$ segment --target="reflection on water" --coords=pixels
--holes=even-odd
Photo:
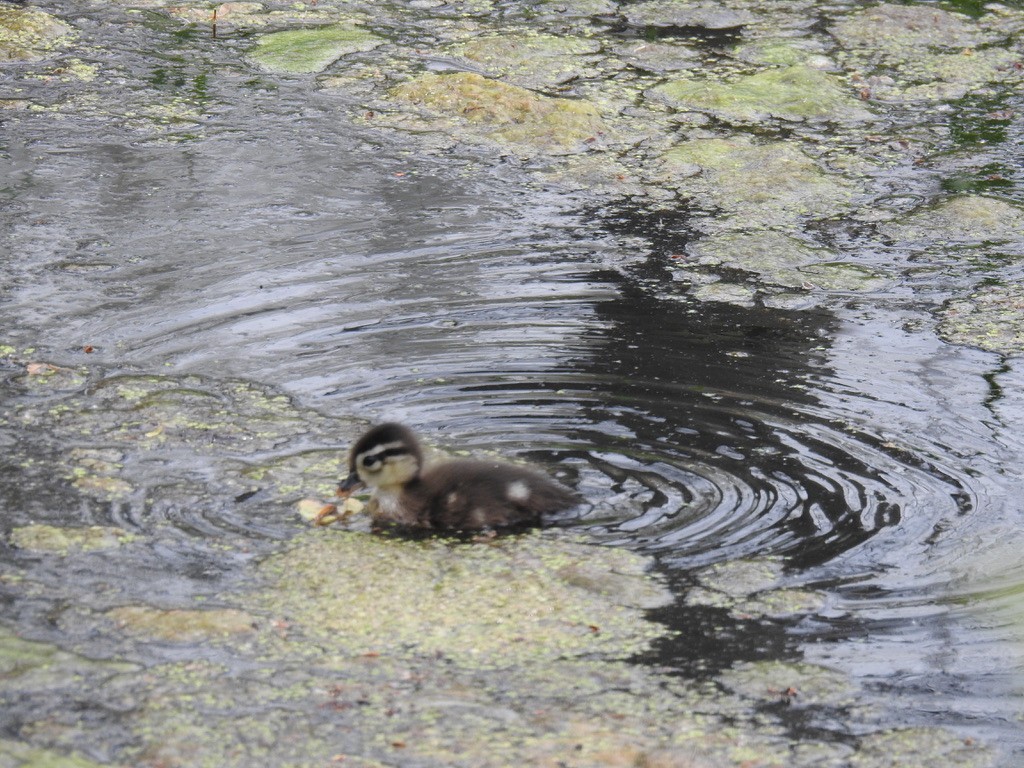
[[[305,103],[301,125],[282,104],[266,98],[259,123],[220,116],[204,141],[175,146],[71,133],[55,143],[45,122],[15,124],[3,147],[10,174],[2,220],[9,259],[2,264],[1,342],[43,349],[59,363],[244,379],[283,389],[334,417],[403,420],[444,447],[530,458],[581,489],[589,503],[559,524],[587,529],[607,541],[652,552],[681,585],[692,567],[752,555],[785,555],[791,582],[829,590],[829,611],[798,623],[733,627],[729,644],[713,641],[715,621],[680,605],[659,615],[671,623],[703,622],[709,634],[691,644],[667,646],[659,661],[689,668],[685,654],[719,653],[731,660],[798,653],[851,672],[878,689],[878,705],[907,721],[979,726],[987,736],[1022,746],[1016,725],[1021,649],[1019,553],[1010,543],[1019,521],[1021,374],[1013,362],[995,372],[992,356],[946,346],[915,327],[928,319],[915,309],[792,313],[692,302],[658,275],[667,242],[643,237],[644,226],[617,227],[553,194],[510,189],[500,172],[482,174],[470,155],[441,163],[375,145],[372,134],[332,131],[328,106]],[[282,524],[264,525],[236,510],[214,515],[192,509],[182,488],[160,485],[167,466],[190,458],[170,456],[136,467],[150,501],[108,506],[105,520],[138,530],[169,523],[151,561],[137,564],[150,595],[193,597],[237,574],[242,564],[216,554],[205,539],[228,535],[258,539],[285,535]],[[42,499],[29,469],[12,467],[0,488],[7,508],[25,510]],[[306,434],[306,448],[339,448],[348,436]],[[77,574],[89,588],[125,574]],[[45,621],[31,610],[21,610],[19,621]],[[95,510],[71,511],[94,523]],[[0,440],[38,439],[13,432]],[[39,456],[53,450],[40,436]]]

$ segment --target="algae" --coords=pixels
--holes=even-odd
[[[99,768],[105,763],[97,763],[77,753],[65,753],[37,747],[21,742],[5,739],[0,739],[0,768]]]
[[[973,739],[960,737],[954,734],[934,728],[919,727],[891,730],[869,735],[860,740],[860,750],[850,758],[850,765],[854,768],[866,768],[882,765],[897,765],[901,768],[931,768],[937,765],[952,768],[982,768],[993,765],[991,752]]]
[[[461,72],[446,74],[425,74],[391,89],[390,96],[397,101],[422,107],[434,113],[457,119],[464,126],[473,130],[481,137],[498,143],[554,153],[586,151],[588,143],[607,133],[609,129],[594,106],[584,101],[543,96],[523,88],[487,78],[475,73]]]
[[[18,61],[31,62],[45,59],[53,50],[69,44],[75,36],[74,29],[54,16],[41,10],[33,10],[0,6],[0,62],[9,61]]]
[[[836,262],[837,254],[827,249],[810,245],[790,235],[773,231],[715,234],[689,245],[686,250],[693,260],[678,264],[682,270],[710,266],[742,270],[756,274],[765,283],[786,288],[813,289],[836,291],[862,291],[875,290],[887,284],[886,280],[861,266]]]
[[[756,17],[748,10],[731,8],[728,3],[686,0],[647,0],[646,2],[632,3],[625,7],[624,14],[628,22],[635,26],[674,27],[699,27],[709,29],[726,29],[744,26],[753,22]]]
[[[120,528],[112,526],[90,526],[81,528],[61,527],[44,524],[33,524],[13,528],[9,536],[11,544],[21,549],[38,552],[46,552],[64,555],[80,551],[84,552],[114,548],[133,541],[136,536]]]
[[[872,114],[857,99],[850,88],[843,85],[837,78],[812,67],[798,65],[777,69],[771,69],[725,82],[710,79],[670,81],[651,90],[651,96],[662,99],[677,109],[704,111],[726,120],[747,123],[773,118],[790,121],[824,121],[857,122],[872,119]]]
[[[785,142],[756,143],[745,137],[696,139],[676,146],[663,154],[663,179],[704,208],[717,209],[725,214],[706,224],[717,229],[740,227],[745,229],[795,227],[805,219],[835,216],[850,208],[858,191],[853,184],[837,174],[825,172],[810,158],[797,148]]]
[[[742,696],[768,702],[776,702],[784,699],[789,704],[800,706],[823,705],[834,707],[848,707],[856,703],[855,688],[847,675],[836,670],[814,664],[779,661],[742,663],[721,674],[718,679],[727,688]]]
[[[383,39],[366,30],[350,24],[336,24],[330,26],[270,33],[257,37],[255,46],[248,54],[249,60],[268,72],[291,74],[308,74],[320,72],[345,55],[357,52],[370,50],[384,43]]]
[[[339,532],[335,535],[298,536],[293,549],[269,559],[263,567],[280,585],[264,595],[266,609],[278,612],[301,625],[306,634],[347,654],[438,655],[460,665],[475,667],[506,667],[579,656],[622,657],[642,650],[666,630],[640,620],[640,609],[664,603],[669,593],[648,575],[641,573],[634,554],[578,544],[537,534],[499,539],[491,546],[468,546],[442,540],[410,541]]]
[[[846,48],[859,49],[880,56],[890,56],[899,59],[916,56],[923,52],[938,48],[957,49],[972,48],[992,40],[991,35],[964,14],[945,10],[935,5],[909,5],[881,3],[843,17],[829,28],[829,32]]]
[[[982,286],[968,296],[951,300],[941,309],[938,330],[941,337],[950,343],[975,347],[1004,355],[1024,355],[1024,288],[1016,283],[996,283]]]
[[[125,606],[109,610],[106,615],[121,628],[134,635],[180,643],[191,643],[228,638],[233,636],[249,634],[255,632],[256,618],[243,611],[231,608],[194,610],[178,609],[165,610],[147,606]]]
[[[1024,210],[1008,202],[978,195],[962,195],[916,211],[901,220],[884,223],[879,230],[882,235],[891,240],[917,246],[964,244],[1024,243]]]
[[[601,46],[597,40],[585,38],[533,33],[502,32],[501,34],[485,35],[452,45],[448,50],[452,55],[463,58],[484,68],[488,74],[526,88],[539,88],[552,87],[592,72],[587,68],[588,56],[599,51]]]
[[[998,35],[964,14],[951,12],[935,6],[883,4],[847,16],[831,27],[830,32],[847,51],[844,61],[862,71],[875,73],[876,77],[859,79],[872,99],[894,102],[908,102],[958,99],[992,83],[1020,82],[1023,76],[1019,66],[1019,54],[1012,49],[988,45],[998,40]]]

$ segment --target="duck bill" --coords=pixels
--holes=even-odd
[[[364,487],[364,484],[355,471],[353,471],[343,480],[337,485],[337,495],[341,497],[347,497],[354,491]]]

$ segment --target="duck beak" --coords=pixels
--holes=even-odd
[[[346,497],[353,491],[364,486],[356,471],[352,471],[347,477],[338,484],[337,491],[337,496]]]

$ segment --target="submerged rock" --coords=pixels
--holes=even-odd
[[[772,117],[789,121],[820,120],[851,122],[868,120],[873,116],[840,80],[813,67],[799,65],[765,71],[726,82],[708,79],[671,81],[652,89],[651,95],[678,109],[704,111],[726,120],[742,122],[756,122]]]
[[[336,24],[330,26],[270,33],[257,38],[255,47],[248,54],[248,59],[264,70],[275,73],[304,74],[320,72],[343,56],[354,52],[370,50],[382,44],[384,40],[366,30],[350,24]]]
[[[471,129],[483,138],[502,144],[554,153],[580,152],[586,149],[587,142],[594,141],[607,132],[608,128],[593,105],[585,101],[543,96],[526,89],[487,78],[475,73],[460,72],[441,74],[426,74],[398,86],[390,92],[391,97],[399,102],[422,107],[438,115],[457,119],[459,125]]]

